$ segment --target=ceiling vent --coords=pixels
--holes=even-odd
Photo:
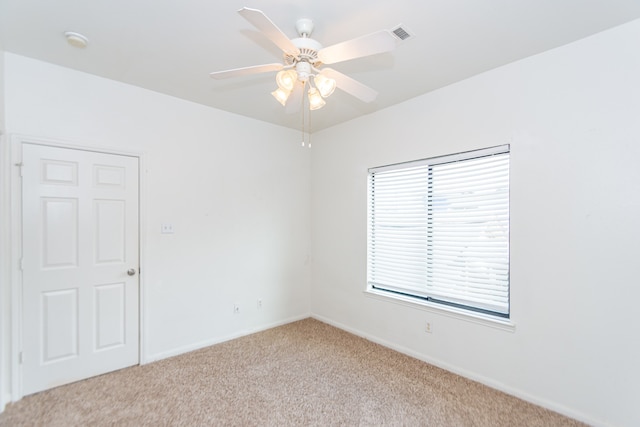
[[[414,36],[407,28],[402,25],[400,25],[395,28],[391,30],[392,34],[400,41],[405,41],[409,39],[414,37]]]

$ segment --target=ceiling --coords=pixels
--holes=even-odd
[[[333,68],[377,90],[380,96],[372,103],[366,104],[338,90],[329,98],[324,108],[310,113],[310,131],[314,132],[395,104],[485,71],[565,44],[640,17],[639,0],[341,0],[224,0],[0,0],[0,42],[3,50],[134,85],[278,125],[300,129],[302,114],[287,114],[269,93],[275,89],[275,72],[224,80],[209,79],[209,72],[276,62],[282,59],[281,51],[235,11],[245,6],[262,10],[289,37],[296,38],[295,23],[298,18],[311,18],[316,25],[312,37],[325,46],[402,24],[414,37],[398,44],[394,51],[335,64]],[[62,34],[66,31],[78,32],[89,38],[88,48],[80,49],[69,46]]]

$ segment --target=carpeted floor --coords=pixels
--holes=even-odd
[[[313,319],[307,319],[154,363],[126,369],[32,395],[8,406],[0,418],[0,426],[87,426],[108,425],[131,426],[149,425],[158,426],[338,426],[579,426],[583,424],[355,336]]]

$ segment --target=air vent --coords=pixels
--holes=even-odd
[[[399,26],[391,30],[391,31],[396,38],[400,41],[404,41],[414,36],[407,28],[401,25],[399,25]]]

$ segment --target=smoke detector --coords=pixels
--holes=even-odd
[[[64,34],[67,40],[67,43],[72,46],[78,48],[84,48],[87,46],[88,42],[88,38],[83,35],[79,33],[73,32],[65,32]]]

